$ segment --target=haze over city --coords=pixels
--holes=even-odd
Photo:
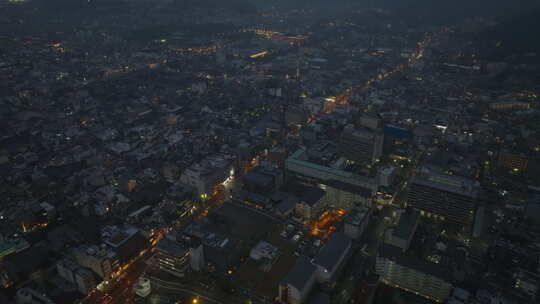
[[[539,303],[540,259],[540,1],[319,0],[0,0],[0,304],[141,304],[145,303],[196,304],[520,304]]]

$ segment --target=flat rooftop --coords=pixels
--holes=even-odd
[[[408,239],[414,232],[416,225],[419,220],[420,216],[420,212],[413,209],[409,209],[403,213],[400,217],[398,224],[393,233],[396,236],[403,239]]]
[[[478,189],[473,181],[469,179],[461,177],[435,172],[426,168],[422,168],[420,174],[413,178],[412,183],[429,187],[452,193],[458,194],[475,198],[478,194]]]
[[[345,219],[345,222],[349,224],[358,226],[359,225],[366,220],[369,213],[369,209],[364,207],[357,207],[351,212],[349,214]]]

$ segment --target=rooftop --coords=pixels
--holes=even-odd
[[[472,180],[465,178],[457,176],[449,175],[436,172],[426,168],[422,168],[421,173],[413,178],[413,183],[416,184],[434,188],[445,191],[449,192],[463,195],[475,198],[478,194],[478,190],[475,184]]]
[[[396,264],[410,268],[437,277],[441,279],[450,280],[451,278],[451,274],[445,266],[441,264],[437,264],[425,261],[413,255],[408,254],[403,252],[402,249],[396,246],[384,243],[379,247],[378,256],[393,260]]]
[[[401,215],[397,226],[393,233],[394,236],[404,239],[409,239],[412,234],[414,234],[416,225],[420,217],[420,212],[413,209],[409,209]]]
[[[310,279],[314,274],[316,270],[316,266],[311,263],[308,258],[304,256],[300,256],[297,260],[293,268],[289,272],[286,277],[282,280],[281,284],[288,284],[294,287],[299,290],[303,290],[305,286],[306,286]]]
[[[345,222],[352,225],[359,225],[366,220],[370,210],[368,208],[364,207],[357,207],[345,217]]]
[[[341,255],[343,255],[347,249],[351,244],[350,238],[341,232],[334,232],[330,237],[327,243],[323,247],[319,253],[316,258],[316,264],[321,266],[328,270],[333,270]]]
[[[132,237],[136,235],[139,231],[139,230],[134,227],[129,227],[123,230],[117,230],[113,232],[107,240],[105,240],[105,243],[115,248],[119,247],[120,246],[126,242]]]

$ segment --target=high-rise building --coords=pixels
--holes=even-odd
[[[353,125],[347,125],[345,128],[340,139],[340,145],[342,153],[347,159],[363,164],[372,165],[381,157],[382,153],[384,137],[382,132],[366,129],[355,129]]]
[[[407,199],[407,205],[419,210],[422,215],[439,218],[468,228],[473,222],[476,209],[476,201],[478,193],[478,187],[473,181],[462,177],[453,176],[430,171],[429,169],[423,168],[419,174],[412,179],[409,193]]]

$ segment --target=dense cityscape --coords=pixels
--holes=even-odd
[[[454,16],[453,5],[421,8],[387,1],[213,0],[0,0],[0,194],[0,304],[119,304],[123,303],[248,304],[400,304],[404,303],[495,304],[540,303],[540,111],[540,3],[528,0],[519,5],[471,7],[459,0],[462,9]]]

